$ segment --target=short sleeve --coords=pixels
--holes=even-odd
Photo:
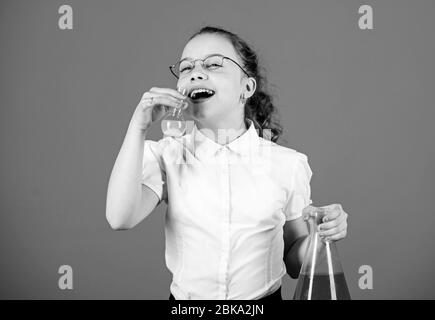
[[[159,203],[163,200],[167,201],[166,173],[164,167],[162,155],[162,147],[158,142],[150,140],[144,140],[144,150],[142,166],[142,172],[141,183],[147,186],[153,190],[157,195],[159,199]]]
[[[302,210],[306,207],[312,203],[311,197],[311,193],[310,182],[312,176],[312,172],[308,162],[307,155],[298,152],[298,158],[296,161],[293,172],[293,175],[291,179],[291,188],[289,194],[289,198],[286,205],[285,210],[285,214],[287,222],[288,221],[296,219],[302,216]]]

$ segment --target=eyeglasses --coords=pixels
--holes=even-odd
[[[190,73],[195,67],[196,61],[200,61],[202,68],[209,71],[217,70],[223,66],[224,59],[230,60],[235,64],[249,77],[250,77],[248,73],[238,63],[232,59],[228,57],[220,55],[213,55],[204,59],[188,60],[182,60],[175,64],[170,66],[169,68],[171,72],[177,79],[181,76],[184,76]]]

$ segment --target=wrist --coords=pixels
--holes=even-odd
[[[130,122],[128,130],[130,131],[134,131],[132,132],[138,133],[145,136],[148,133],[150,125],[149,125],[145,127],[143,125],[139,125],[133,122]]]

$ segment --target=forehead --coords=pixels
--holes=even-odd
[[[239,61],[238,56],[231,42],[225,37],[221,35],[215,34],[202,34],[195,37],[188,42],[184,48],[181,59],[188,58],[197,59],[201,59],[211,54],[220,54],[231,58]]]

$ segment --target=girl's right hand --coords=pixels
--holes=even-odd
[[[131,120],[132,124],[141,130],[147,130],[153,122],[159,121],[167,113],[167,107],[181,108],[185,109],[189,105],[186,102],[187,96],[171,88],[160,88],[154,87],[144,93],[138,105],[135,110]]]

